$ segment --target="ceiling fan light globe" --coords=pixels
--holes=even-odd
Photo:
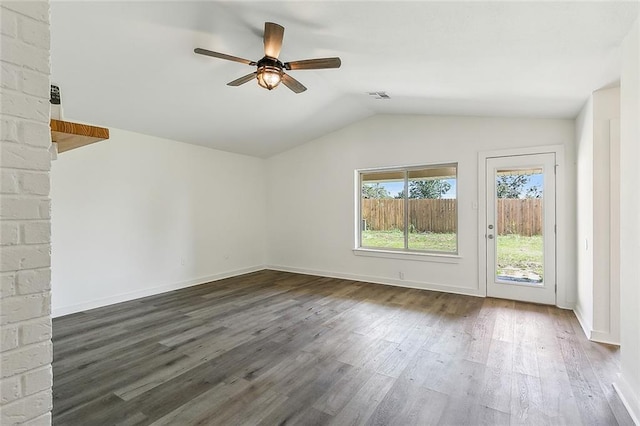
[[[262,87],[271,90],[278,86],[280,84],[282,77],[282,70],[276,67],[268,66],[263,66],[258,68],[257,75],[258,84]]]

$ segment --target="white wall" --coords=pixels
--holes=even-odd
[[[50,302],[50,169],[49,88],[50,68],[49,3],[45,1],[17,2],[3,1],[0,5],[1,24],[0,121],[0,194],[0,425],[24,424],[42,425],[51,424],[52,392],[52,356]]]
[[[593,325],[593,99],[591,95],[576,120],[576,165],[577,169],[576,194],[577,215],[576,219],[577,235],[576,253],[577,261],[577,278],[576,313],[589,338]]]
[[[576,246],[577,258],[577,293],[576,314],[587,336],[592,340],[609,343],[619,344],[619,281],[617,273],[612,268],[618,265],[619,225],[618,221],[619,209],[619,141],[620,89],[616,87],[595,91],[586,103],[576,120],[577,182],[577,242]]]
[[[56,316],[169,290],[262,268],[265,262],[265,198],[264,161],[257,158],[228,153],[111,128],[111,139],[60,154],[52,166],[53,314]]]
[[[325,137],[268,159],[268,263],[272,268],[471,294],[484,294],[485,289],[479,288],[478,267],[478,210],[473,207],[477,202],[478,152],[482,151],[548,145],[566,145],[568,195],[575,192],[574,120],[548,120],[388,115],[371,117]],[[352,252],[354,245],[354,170],[360,168],[458,162],[459,242],[460,261],[453,263],[429,262],[356,256]],[[570,258],[569,276],[562,282],[564,299],[557,302],[561,305],[573,308],[575,290],[574,259]],[[566,245],[571,246],[575,240],[575,230],[569,229]],[[575,200],[569,200],[568,218],[575,214]],[[404,280],[399,279],[399,271],[404,272]]]
[[[636,422],[640,424],[640,283],[639,275],[640,243],[640,198],[638,194],[640,184],[640,41],[639,19],[624,41],[622,47],[621,104],[621,142],[620,146],[621,158],[620,166],[621,174],[620,256],[621,336],[621,369],[620,378],[615,386]]]

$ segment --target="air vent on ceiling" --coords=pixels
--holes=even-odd
[[[375,99],[390,99],[390,96],[384,91],[379,91],[375,92],[368,92],[368,95],[372,96]]]

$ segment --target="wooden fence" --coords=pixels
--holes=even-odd
[[[543,226],[542,213],[543,199],[498,199],[497,210],[497,230],[499,235],[512,234],[516,234],[526,236],[541,235]]]
[[[498,199],[497,214],[498,221],[497,226],[498,234],[516,234],[529,236],[542,234],[542,199]],[[411,199],[408,206],[409,210],[409,221],[411,230],[415,232],[422,232],[445,233],[456,232],[457,204],[456,200],[448,199]],[[404,217],[404,199],[362,199],[362,208],[363,226],[368,230],[386,230],[403,229]]]

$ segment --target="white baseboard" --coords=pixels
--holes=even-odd
[[[67,306],[59,307],[52,308],[52,317],[54,318],[105,306],[132,300],[176,290],[206,283],[258,271],[265,269],[263,264],[258,266],[250,267],[192,279],[167,285],[147,288],[128,293],[124,293]]]
[[[591,328],[586,322],[579,306],[577,304],[573,310],[580,325],[584,332],[586,337],[589,339],[591,338]]]
[[[568,301],[563,302],[559,302],[557,301],[555,306],[561,309],[574,311],[576,306],[576,304],[572,302],[566,302]]]
[[[458,287],[433,283],[411,281],[381,277],[369,276],[345,273],[339,273],[327,271],[315,270],[277,265],[267,265],[265,269],[287,272],[298,273],[317,276],[350,280],[378,284],[390,285],[400,287],[428,290],[458,294],[479,297],[486,297],[479,290],[475,289]]]
[[[615,336],[608,332],[598,331],[593,329],[591,332],[590,340],[596,342],[620,346],[619,336]]]
[[[620,345],[619,336],[613,336],[611,333],[602,331],[594,330],[588,325],[581,310],[577,304],[573,310],[583,331],[588,339],[595,342],[608,344],[615,345]]]
[[[613,385],[615,390],[619,396],[634,422],[638,426],[640,426],[640,395],[634,392],[633,388],[629,384],[621,374]]]

